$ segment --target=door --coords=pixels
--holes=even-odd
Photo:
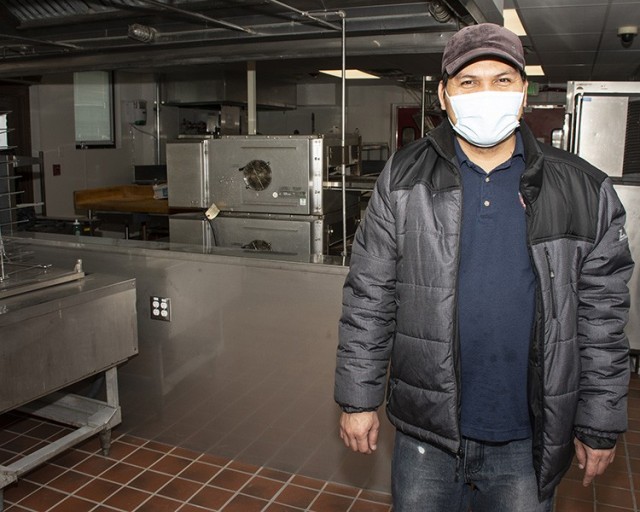
[[[395,119],[394,142],[395,146],[394,151],[421,137],[421,128],[420,124],[421,106],[404,106],[400,105],[395,107],[394,117]],[[441,113],[431,110],[425,111],[425,133],[426,133],[442,122],[443,116]]]

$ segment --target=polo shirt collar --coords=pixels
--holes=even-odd
[[[514,150],[509,160],[508,160],[502,165],[496,168],[496,170],[502,168],[505,164],[509,166],[511,161],[516,158],[520,158],[524,161],[525,157],[524,152],[524,145],[521,134],[519,129],[516,129],[515,133],[516,137],[516,142]],[[454,136],[454,144],[456,157],[460,166],[465,165],[472,169],[477,167],[467,156],[463,150],[458,140],[457,136]]]

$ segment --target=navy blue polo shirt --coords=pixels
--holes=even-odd
[[[463,436],[484,441],[498,442],[528,438],[531,434],[527,395],[527,363],[534,316],[535,279],[527,246],[525,208],[519,193],[521,176],[525,169],[523,145],[520,133],[516,132],[516,147],[511,158],[488,174],[469,160],[456,140],[456,152],[462,180],[462,216],[458,295],[458,308],[461,366],[461,432]]]

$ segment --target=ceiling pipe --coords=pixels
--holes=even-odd
[[[332,23],[312,15],[305,11],[302,11],[292,6],[290,6],[278,0],[266,0],[271,3],[282,7],[297,13],[302,16],[310,19],[317,23],[337,31],[343,30],[343,27]]]
[[[251,29],[217,19],[198,13],[186,10],[154,0],[137,0],[140,2],[158,7],[164,10],[180,13],[199,20],[212,23],[234,30],[244,32],[250,34],[256,34],[256,32]]]
[[[13,40],[26,42],[45,45],[65,48],[70,49],[82,49],[82,48],[74,44],[44,40],[29,38],[18,36],[6,34],[0,34],[0,38],[5,38]]]

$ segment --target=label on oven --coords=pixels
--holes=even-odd
[[[286,199],[290,199],[297,200],[300,206],[306,206],[307,202],[307,191],[299,187],[282,187],[271,195],[275,198]]]

